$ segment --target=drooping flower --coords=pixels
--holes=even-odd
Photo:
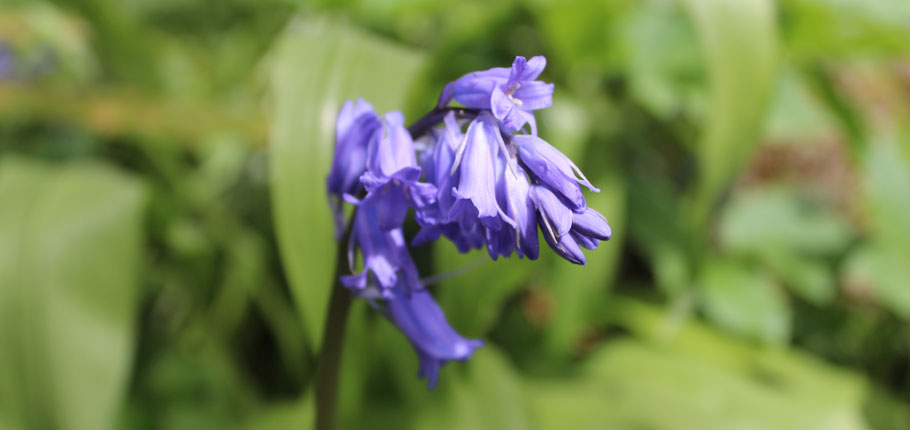
[[[420,362],[418,376],[428,380],[428,388],[433,389],[437,383],[440,367],[448,361],[464,361],[470,358],[475,350],[484,344],[481,340],[463,338],[453,329],[446,319],[443,311],[426,289],[410,290],[398,284],[392,291],[392,296],[379,305],[386,316],[408,339],[417,352]]]
[[[390,112],[381,118],[381,126],[374,130],[367,147],[367,171],[359,178],[367,194],[360,203],[353,195],[346,195],[347,201],[356,204],[373,204],[377,206],[377,222],[382,229],[387,230],[398,228],[403,224],[409,207],[420,210],[435,200],[436,189],[431,183],[419,182],[421,170],[417,163],[413,140],[404,125],[403,116],[398,112]]]
[[[446,106],[453,99],[469,108],[489,109],[500,122],[509,130],[521,130],[525,124],[529,124],[533,135],[537,134],[536,121],[532,111],[552,106],[553,84],[536,80],[547,64],[544,56],[536,56],[528,60],[524,57],[518,56],[514,61],[511,69],[501,68],[493,68],[485,71],[469,73],[450,83],[445,87],[439,99],[438,106]]]
[[[611,237],[612,232],[605,218],[595,210],[588,208],[584,208],[576,212],[546,186],[534,185],[530,192],[530,196],[539,214],[538,221],[544,236],[550,247],[562,257],[575,264],[586,265],[586,259],[578,244],[589,249],[595,249],[600,240],[607,240]]]
[[[459,172],[458,185],[451,191],[455,201],[448,214],[451,219],[458,222],[462,229],[469,230],[477,220],[487,229],[499,230],[504,223],[514,227],[515,223],[502,209],[496,199],[495,181],[496,177],[495,159],[504,144],[495,120],[488,113],[481,113],[469,126],[465,136],[455,156],[452,172]]]
[[[354,217],[348,249],[349,265],[353,273],[355,258],[355,250],[359,250],[363,261],[363,270],[357,274],[342,276],[341,283],[359,295],[390,298],[392,288],[399,284],[413,290],[422,288],[416,266],[410,256],[402,229],[383,230],[379,225],[379,207],[374,204],[361,204]]]
[[[462,252],[484,247],[493,260],[514,254],[534,260],[539,256],[538,227],[553,251],[575,264],[587,264],[582,248],[593,249],[613,234],[604,216],[587,205],[581,186],[599,192],[568,157],[538,136],[533,111],[551,106],[554,86],[537,80],[547,61],[542,57],[517,57],[511,68],[494,68],[465,75],[445,87],[436,108],[409,128],[418,136],[412,137],[400,113],[392,112],[379,117],[366,102],[346,103],[338,117],[336,154],[327,185],[340,226],[341,200],[358,206],[353,222],[348,254],[353,273],[358,250],[362,267],[361,272],[342,277],[341,282],[382,312],[409,339],[420,359],[419,377],[426,378],[431,389],[437,384],[440,366],[449,361],[469,359],[482,342],[460,336],[448,323],[443,312],[421,282],[401,227],[410,209],[421,228],[410,244],[419,245],[447,237]],[[448,108],[453,99],[466,108]]]
[[[336,148],[326,185],[330,207],[333,213],[335,223],[336,239],[340,238],[343,228],[343,221],[342,199],[345,194],[352,195],[359,195],[363,189],[360,178],[366,169],[367,156],[369,144],[380,124],[378,117],[370,104],[362,99],[358,99],[355,104],[347,100],[340,110],[336,124]]]

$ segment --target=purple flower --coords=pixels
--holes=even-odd
[[[358,99],[355,104],[347,100],[340,110],[336,124],[336,143],[335,154],[326,184],[330,207],[333,212],[336,230],[336,238],[340,238],[343,229],[344,215],[342,208],[342,198],[345,194],[354,195],[360,194],[363,189],[360,178],[366,169],[368,146],[376,131],[380,126],[379,119],[370,104],[362,99]]]
[[[608,240],[611,236],[612,232],[605,218],[595,210],[588,208],[584,208],[578,211],[574,211],[569,207],[546,186],[534,185],[530,192],[530,196],[539,214],[538,222],[550,247],[562,257],[575,264],[586,265],[586,259],[579,245],[592,250],[597,247],[600,240]]]
[[[458,334],[449,324],[442,310],[426,289],[411,290],[397,284],[392,290],[392,296],[382,302],[384,305],[382,310],[386,317],[404,333],[418,354],[420,365],[418,377],[428,379],[428,388],[433,389],[437,383],[440,369],[443,364],[451,360],[464,361],[470,359],[476,349],[484,344],[481,340],[467,339]]]
[[[470,73],[448,84],[444,89],[437,106],[444,107],[453,99],[469,108],[489,109],[500,122],[509,130],[519,130],[529,123],[532,134],[537,135],[536,121],[532,111],[552,106],[553,84],[536,80],[546,66],[546,59],[542,56],[536,56],[528,60],[524,57],[520,56],[515,58],[511,69],[495,68],[484,71]]]
[[[375,204],[377,208],[377,222],[382,229],[387,230],[398,228],[403,224],[409,207],[419,210],[436,200],[436,188],[431,184],[420,182],[421,170],[417,163],[413,140],[404,125],[403,116],[398,112],[391,112],[381,117],[381,126],[375,129],[367,147],[367,171],[361,176],[360,180],[367,194],[359,203],[356,198],[348,193],[345,197],[347,201],[354,204]]]
[[[566,201],[570,203],[573,209],[581,209],[587,205],[579,184],[583,185],[592,191],[599,192],[584,176],[580,169],[567,157],[547,142],[535,136],[523,135],[515,135],[512,141],[518,148],[522,163],[527,166],[536,179],[561,195]]]
[[[456,199],[448,214],[449,218],[458,222],[462,229],[469,230],[477,220],[488,229],[499,230],[503,222],[514,227],[515,223],[501,208],[496,199],[495,181],[496,175],[494,160],[504,144],[495,120],[488,113],[483,113],[471,123],[463,140],[455,155],[455,160],[451,172],[458,172],[458,186],[450,191]]]
[[[361,273],[341,277],[342,284],[359,295],[370,296],[391,297],[391,289],[397,285],[403,285],[414,290],[422,288],[416,266],[410,256],[401,228],[384,230],[379,227],[379,212],[376,204],[361,204],[354,217],[348,252],[349,263],[352,273],[355,260],[355,248],[360,250],[363,262],[363,269]]]

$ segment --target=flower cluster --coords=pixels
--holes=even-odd
[[[360,297],[365,297],[407,336],[420,357],[420,376],[428,379],[431,388],[435,385],[441,365],[450,360],[467,360],[483,342],[459,336],[447,322],[442,311],[422,284],[401,228],[410,209],[421,228],[410,244],[419,245],[445,236],[462,252],[485,247],[492,259],[513,255],[535,259],[539,256],[538,227],[552,250],[575,264],[587,263],[581,248],[593,249],[612,235],[605,217],[587,206],[581,187],[599,193],[570,159],[537,135],[537,126],[533,111],[551,106],[554,85],[537,80],[547,62],[540,55],[529,60],[517,56],[511,68],[495,68],[465,75],[445,86],[436,108],[408,129],[400,112],[378,115],[366,101],[346,102],[338,115],[336,153],[326,185],[340,238],[344,229],[344,202],[357,206],[351,226],[348,253],[352,273],[357,249],[363,266],[359,273],[343,277],[340,282]]]

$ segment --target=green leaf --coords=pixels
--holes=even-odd
[[[788,18],[785,33],[790,56],[800,62],[824,60],[833,58],[850,59],[867,59],[871,56],[899,55],[910,52],[910,28],[907,24],[910,19],[910,4],[902,0],[789,0],[781,2],[782,8]]]
[[[6,425],[16,428],[94,429],[111,427],[119,409],[132,359],[140,256],[143,230],[142,220],[145,198],[143,186],[136,179],[99,164],[79,164],[51,167],[15,158],[6,158],[0,165],[0,199],[5,207],[0,213],[0,412]]]
[[[602,212],[608,220],[615,235],[608,241],[604,242],[595,250],[586,251],[587,266],[579,266],[571,263],[552,254],[548,259],[553,260],[549,276],[551,291],[555,303],[551,322],[546,326],[548,341],[551,346],[561,351],[569,351],[581,337],[593,318],[604,311],[597,307],[602,304],[615,276],[625,235],[625,216],[626,188],[624,180],[615,166],[604,166],[608,173],[595,179],[595,183],[602,191],[598,194],[589,194],[587,202],[588,206]],[[552,253],[551,249],[543,248],[542,252]]]
[[[307,332],[310,345],[319,345],[330,289],[333,284],[334,252],[333,228],[325,190],[325,181],[334,149],[334,123],[336,114],[344,100],[361,97],[372,103],[378,112],[401,108],[408,88],[422,62],[420,55],[357,30],[341,22],[327,19],[299,19],[293,22],[279,42],[274,53],[271,85],[274,113],[270,152],[273,210],[282,260]]]
[[[849,262],[846,270],[862,281],[862,285],[867,286],[881,303],[906,319],[910,319],[910,291],[905,280],[910,279],[910,267],[906,262],[910,261],[910,210],[910,195],[907,191],[910,187],[910,156],[893,140],[883,139],[869,144],[864,159],[864,170],[863,187],[868,204],[872,234],[868,250],[858,249]]]
[[[721,327],[733,333],[749,338],[773,344],[784,343],[790,336],[790,311],[785,297],[775,284],[766,276],[731,261],[711,261],[707,262],[698,280],[700,298],[708,318]]]
[[[800,198],[795,189],[780,187],[768,187],[748,191],[735,197],[725,209],[720,221],[719,232],[721,244],[728,250],[756,255],[777,254],[781,252],[812,255],[835,255],[843,251],[852,238],[850,227],[846,220],[831,210],[808,202]]]
[[[825,429],[905,428],[910,421],[910,412],[906,404],[882,394],[859,374],[835,367],[797,350],[767,347],[734,339],[693,320],[689,320],[668,336],[665,310],[627,299],[614,301],[621,325],[631,331],[635,338],[620,338],[596,352],[582,365],[579,374],[570,378],[526,382],[525,387],[533,420],[538,428],[687,430],[718,429]]]
[[[629,79],[631,92],[641,103],[659,117],[668,119],[679,117],[681,113],[699,120],[704,116],[706,97],[703,61],[699,54],[697,41],[691,24],[675,2],[645,2],[631,14],[623,28],[622,38],[628,58],[626,64],[626,75]]]
[[[496,261],[491,261],[486,249],[474,251],[467,254],[460,254],[452,243],[445,241],[435,246],[435,265],[441,273],[459,273],[455,276],[441,282],[435,293],[451,324],[458,332],[465,336],[483,337],[499,315],[505,300],[523,286],[539,267],[532,261],[525,259],[519,259],[516,254],[509,258],[500,258]]]
[[[697,222],[704,222],[719,193],[752,151],[775,79],[777,63],[776,7],[772,0],[684,0],[683,4],[692,18],[707,66],[710,90],[707,126],[703,133],[697,153],[701,173],[695,217]]]
[[[416,428],[451,429],[507,429],[512,430],[529,429],[528,412],[518,376],[506,358],[493,345],[487,345],[477,351],[467,365],[467,376],[456,380],[457,375],[450,375],[449,388],[439,404],[420,415]]]

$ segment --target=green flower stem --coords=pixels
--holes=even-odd
[[[352,301],[352,294],[340,284],[340,277],[350,272],[346,259],[346,251],[352,228],[354,214],[352,214],[345,232],[338,244],[336,255],[336,266],[328,312],[323,334],[321,351],[316,378],[315,398],[316,402],[316,422],[315,429],[320,430],[333,430],[335,426],[340,369],[348,316]]]

